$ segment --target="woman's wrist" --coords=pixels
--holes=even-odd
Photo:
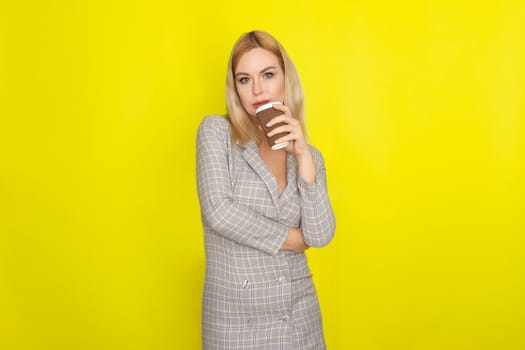
[[[310,150],[305,153],[300,155],[296,155],[298,175],[306,182],[311,183],[315,181],[316,177],[316,165],[312,154]]]

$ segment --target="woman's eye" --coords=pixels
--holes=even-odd
[[[274,75],[274,73],[272,72],[266,72],[265,74],[264,72],[264,77],[265,79],[269,79],[273,77]]]
[[[245,77],[243,77],[238,80],[241,84],[245,84],[249,82],[249,78]]]

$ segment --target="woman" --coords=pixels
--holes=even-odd
[[[327,193],[323,158],[317,149],[306,143],[303,119],[303,94],[299,78],[293,63],[277,40],[267,33],[260,31],[253,31],[242,35],[234,45],[228,66],[226,91],[228,115],[224,117],[214,116],[205,117],[199,128],[197,139],[197,166],[198,190],[205,236],[206,272],[203,299],[202,330],[203,349],[325,349],[319,304],[304,252],[308,247],[323,247],[331,241],[335,228],[335,220]],[[270,101],[280,101],[284,104],[273,107],[283,112],[268,124],[285,123],[272,131],[270,136],[282,132],[289,133],[276,142],[290,141],[286,149],[272,150],[255,118],[255,109]]]

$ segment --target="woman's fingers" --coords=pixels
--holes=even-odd
[[[275,105],[272,107],[276,110],[283,112],[283,114],[277,116],[271,119],[267,124],[268,127],[272,127],[271,126],[284,121],[287,117],[291,119],[294,119],[291,115],[290,109],[286,106],[282,105]]]
[[[276,127],[270,131],[269,136],[282,132],[291,132],[295,130],[301,129],[299,122],[295,119],[284,114],[274,117],[267,125],[267,127],[271,127],[276,125],[280,123],[284,124]]]
[[[271,127],[276,124],[283,122],[286,122],[290,120],[296,120],[286,114],[281,114],[271,119],[266,125],[267,127]]]
[[[269,138],[270,137],[276,134],[283,133],[290,133],[294,132],[297,128],[294,126],[290,124],[284,124],[279,126],[278,126],[271,130],[268,134]]]
[[[269,132],[266,136],[271,137],[277,134],[284,133],[284,135],[274,142],[279,143],[290,142],[286,150],[297,154],[303,152],[307,148],[307,144],[304,135],[300,122],[291,116],[290,110],[287,106],[277,105],[274,108],[283,112],[284,113],[275,117],[267,123],[267,127],[271,128],[273,126],[277,126]],[[277,124],[282,123],[282,126]]]

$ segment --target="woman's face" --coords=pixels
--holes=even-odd
[[[243,54],[239,60],[235,72],[235,84],[241,104],[249,115],[255,116],[255,111],[259,106],[272,101],[284,102],[285,88],[284,73],[279,63],[277,56],[267,50],[260,48],[255,48]]]

